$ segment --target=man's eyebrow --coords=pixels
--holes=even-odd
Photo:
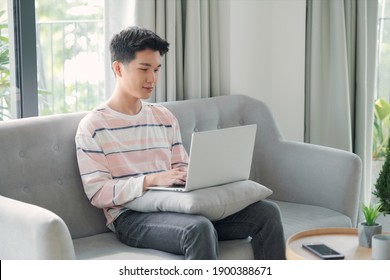
[[[139,64],[144,66],[151,67],[152,67],[152,65],[148,63],[142,62],[139,63]],[[160,64],[156,67],[159,68],[161,67],[161,64]]]

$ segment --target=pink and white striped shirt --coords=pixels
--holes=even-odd
[[[187,166],[188,160],[188,155],[182,144],[178,121],[170,111],[161,105],[156,104],[142,103],[142,110],[136,115],[132,116],[123,114],[113,110],[104,104],[98,107],[91,112],[80,122],[75,139],[76,143],[78,164],[85,192],[93,205],[103,210],[107,219],[107,226],[114,231],[113,222],[126,209],[122,205],[143,195],[143,184],[145,175],[165,171],[176,167]]]

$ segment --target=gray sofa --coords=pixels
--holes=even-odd
[[[105,219],[102,211],[92,206],[84,193],[77,166],[74,137],[79,121],[87,113],[74,113],[44,117],[37,117],[11,121],[0,122],[0,259],[179,259],[183,257],[149,249],[137,249],[121,244],[105,225]],[[258,125],[256,142],[251,173],[251,179],[272,189],[273,193],[270,198],[278,204],[281,210],[286,239],[295,232],[318,227],[355,227],[357,219],[359,190],[361,177],[361,161],[357,156],[351,153],[319,146],[284,140],[268,107],[260,101],[245,96],[232,95],[205,99],[164,103],[177,117],[180,123],[183,141],[188,150],[192,132],[254,123]],[[248,239],[220,242],[220,259],[252,259],[253,255]]]

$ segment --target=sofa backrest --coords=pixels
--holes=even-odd
[[[85,194],[82,186],[77,163],[74,138],[78,124],[85,113],[75,113],[41,117],[36,117],[0,122],[0,195],[43,207],[52,211],[62,218],[70,230],[73,239],[92,235],[101,232],[107,231],[105,224],[105,219],[102,211],[92,206]]]
[[[283,139],[282,135],[276,122],[268,106],[256,99],[242,95],[230,95],[219,97],[172,102],[160,103],[171,111],[178,119],[180,126],[183,143],[187,151],[189,151],[192,133],[198,131],[202,131],[251,124],[257,124],[257,132],[251,172],[251,179],[260,183],[266,183],[271,172],[266,168],[270,168],[266,161],[273,158],[278,151],[278,145]]]
[[[52,211],[61,217],[67,225],[74,239],[108,231],[105,225],[105,220],[102,210],[98,209],[91,205],[84,192],[80,177],[77,163],[74,138],[79,121],[87,113],[73,113],[42,117],[36,117],[10,121],[0,122],[0,195],[12,198],[43,207]],[[261,102],[251,98],[243,96],[231,95],[231,96],[163,103],[179,120],[184,145],[188,152],[193,131],[199,131],[257,123],[258,125],[255,151],[252,167],[251,177],[258,181],[265,165],[261,166],[261,162],[270,158],[273,152],[267,144],[278,142],[281,138],[280,133],[268,108]]]

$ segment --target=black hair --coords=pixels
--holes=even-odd
[[[169,49],[169,43],[164,40],[157,35],[153,32],[145,28],[140,27],[136,26],[132,26],[123,30],[117,34],[113,36],[110,45],[111,62],[118,61],[124,63],[129,62],[135,58],[136,52],[148,49],[155,51],[159,51],[160,55],[163,55],[167,53]]]

